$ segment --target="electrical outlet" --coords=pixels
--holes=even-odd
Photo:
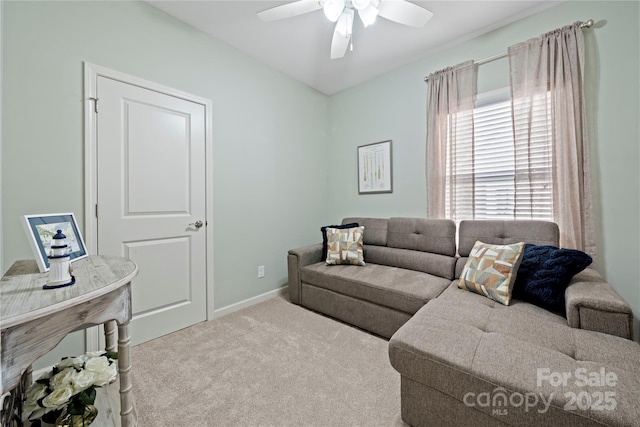
[[[265,267],[263,266],[258,266],[258,278],[263,278],[265,275]]]

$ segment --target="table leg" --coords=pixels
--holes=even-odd
[[[115,337],[116,329],[116,321],[109,321],[104,323],[104,328],[106,347],[106,351],[116,351],[116,341]]]
[[[118,325],[118,362],[120,386],[121,427],[131,427],[135,425],[133,407],[132,384],[130,373],[131,369],[130,356],[130,346],[129,323],[128,321]]]

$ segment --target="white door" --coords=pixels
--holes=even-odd
[[[97,101],[97,249],[99,255],[117,255],[129,258],[138,265],[139,274],[132,283],[132,305],[133,319],[131,323],[132,344],[137,344],[206,320],[206,272],[205,133],[205,105],[101,76],[97,76]]]

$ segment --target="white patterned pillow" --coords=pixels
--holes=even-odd
[[[458,287],[483,295],[505,305],[510,305],[511,295],[517,272],[523,256],[524,242],[508,245],[495,245],[487,244],[477,241],[470,253],[469,258],[459,279]]]
[[[326,228],[327,238],[327,252],[326,265],[347,264],[364,266],[363,245],[364,226],[360,226],[346,229]]]

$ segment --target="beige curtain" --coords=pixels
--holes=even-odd
[[[579,22],[530,40],[511,46],[508,50],[510,66],[512,101],[514,105],[513,125],[516,149],[534,151],[535,143],[531,129],[546,121],[551,137],[551,178],[553,189],[553,215],[560,228],[560,243],[562,247],[581,249],[595,258],[596,250],[592,203],[590,168],[583,90],[584,41]],[[540,108],[540,97],[546,97],[545,108]],[[522,105],[530,105],[528,109]]]
[[[432,218],[445,218],[446,203],[448,199],[451,206],[456,206],[456,190],[459,186],[446,184],[456,179],[457,158],[455,154],[456,141],[460,133],[472,132],[473,126],[473,108],[476,89],[475,67],[473,61],[469,61],[428,75],[427,110],[427,139],[426,162],[427,186],[427,215]],[[451,189],[449,195],[445,194],[445,188]]]

